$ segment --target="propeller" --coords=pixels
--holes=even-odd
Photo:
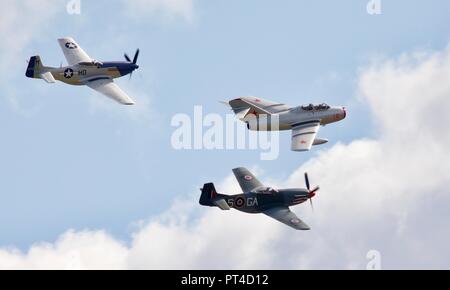
[[[138,48],[137,50],[134,57],[133,62],[135,64],[136,64],[139,56],[140,51]]]
[[[305,180],[307,191],[308,189],[309,194],[308,198],[309,198],[312,210],[314,211],[314,207],[313,204],[312,199],[316,194],[316,193],[320,188],[321,187],[317,186],[313,189],[311,191],[310,186],[310,184],[308,175],[305,171]]]
[[[133,59],[132,61],[130,57],[129,57],[127,53],[124,54],[124,56],[126,60],[127,61],[134,64],[137,64],[138,56],[139,58],[140,49],[137,49],[133,58]],[[131,79],[133,72],[131,72],[130,75],[130,79]]]
[[[139,56],[140,50],[141,49],[137,49],[137,50],[134,56],[133,60],[130,60],[132,59],[128,56],[129,55],[125,53],[124,55],[125,59],[129,62],[133,62],[131,63],[136,64]]]

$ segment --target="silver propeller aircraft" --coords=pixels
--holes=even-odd
[[[312,200],[319,188],[318,186],[311,190],[309,180],[307,173],[305,175],[306,189],[297,188],[289,189],[275,189],[263,186],[247,168],[235,168],[233,172],[240,185],[241,188],[244,193],[236,195],[228,195],[217,193],[213,183],[208,183],[203,186],[199,203],[203,206],[218,207],[223,210],[229,210],[232,208],[247,213],[262,213],[283,223],[297,230],[308,230],[311,228],[298,218],[288,207],[303,203],[309,199],[312,207]]]
[[[84,50],[71,38],[62,38],[58,40],[69,66],[56,68],[43,66],[40,56],[34,56],[29,59],[26,77],[42,79],[49,83],[55,83],[57,80],[72,85],[85,85],[118,102],[125,105],[132,105],[136,103],[112,81],[114,78],[118,78],[129,74],[132,75],[133,71],[139,68],[137,64],[139,53],[139,48],[135,54],[132,61],[126,53],[125,56],[126,61],[104,62],[97,61],[88,56]]]
[[[343,120],[346,116],[346,109],[343,107],[331,107],[326,104],[315,105],[311,104],[306,106],[290,107],[284,104],[273,102],[259,98],[253,97],[242,97],[224,103],[229,105],[235,114],[237,118],[246,123],[249,130],[258,131],[267,131],[292,130],[291,150],[296,151],[309,151],[312,146],[327,143],[327,139],[316,138],[320,125],[325,125]]]

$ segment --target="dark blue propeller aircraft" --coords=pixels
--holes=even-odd
[[[240,185],[244,193],[236,195],[228,195],[217,193],[213,183],[206,183],[201,190],[200,205],[205,206],[218,207],[223,210],[229,210],[233,208],[240,211],[248,213],[262,213],[279,221],[297,230],[308,230],[311,228],[298,218],[288,207],[297,205],[309,200],[313,207],[312,200],[319,188],[318,186],[311,190],[307,172],[305,175],[306,189],[297,188],[287,189],[275,189],[263,186],[250,171],[245,168],[235,168],[233,172]]]

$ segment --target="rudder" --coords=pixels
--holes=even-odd
[[[40,78],[39,76],[43,67],[40,57],[41,56],[32,56],[29,61],[28,66],[26,72],[26,76],[30,78]]]
[[[206,206],[214,206],[213,201],[217,196],[217,192],[213,183],[208,183],[203,186],[201,196],[199,202],[201,205]]]

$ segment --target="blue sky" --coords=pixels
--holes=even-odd
[[[54,1],[54,10],[21,50],[16,52],[7,81],[0,86],[0,126],[2,134],[0,156],[0,246],[13,245],[23,249],[38,241],[51,241],[67,229],[103,229],[126,241],[135,222],[162,213],[178,196],[192,196],[204,182],[222,180],[235,166],[260,167],[264,176],[279,179],[286,178],[306,160],[338,142],[347,143],[356,138],[376,136],[365,103],[357,101],[357,76],[360,69],[368,65],[373,58],[396,56],[410,50],[441,50],[447,46],[450,34],[449,15],[450,5],[449,1],[382,1],[382,15],[367,15],[365,1],[260,1],[194,1],[191,21],[176,15],[166,17],[157,11],[145,15],[125,8],[124,1],[82,1],[82,15],[66,14],[64,1]],[[193,105],[203,105],[205,112],[225,114],[228,110],[217,101],[242,95],[253,95],[294,105],[312,102],[324,102],[348,107],[349,115],[345,121],[321,129],[320,136],[330,139],[330,143],[305,154],[289,151],[290,133],[281,134],[281,156],[275,161],[260,161],[258,151],[174,151],[170,145],[171,128],[170,120],[174,113],[193,113]],[[38,53],[46,65],[58,66],[64,58],[55,39],[70,35],[93,57],[99,60],[121,60],[124,52],[132,54],[138,46],[141,50],[140,69],[130,82],[126,77],[117,82],[138,99],[150,102],[144,109],[123,107],[107,100],[97,104],[91,99],[104,98],[87,89],[60,84],[48,85],[42,81],[25,79],[26,59]],[[10,97],[18,101],[18,107],[11,106]],[[1,52],[13,49],[0,44]]]

